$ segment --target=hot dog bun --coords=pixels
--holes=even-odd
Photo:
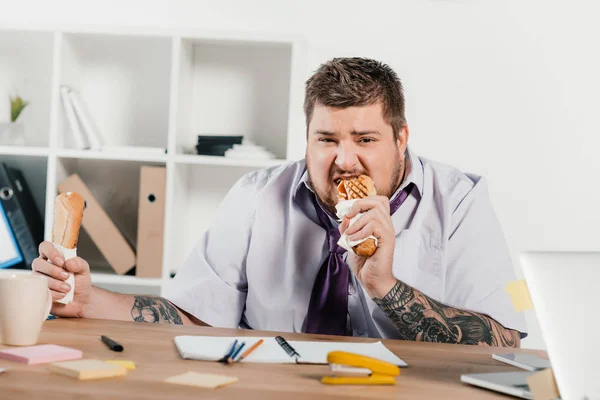
[[[58,195],[55,201],[53,226],[52,233],[52,241],[57,244],[69,249],[75,249],[77,245],[80,227],[82,221],[85,204],[83,197],[75,192],[69,192]]]
[[[360,175],[359,177],[341,181],[338,186],[338,201],[357,199],[364,198],[368,196],[377,194],[374,184],[374,182],[368,175]],[[369,257],[373,255],[377,248],[374,239],[370,238],[352,247],[357,255],[365,257]]]
[[[374,182],[368,175],[360,175],[359,177],[341,181],[338,186],[338,201],[347,200],[358,199],[377,194],[374,184]]]

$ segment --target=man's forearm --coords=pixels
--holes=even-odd
[[[163,298],[159,297],[139,295],[128,295],[111,292],[94,286],[89,304],[84,313],[84,317],[89,318],[106,319],[155,323],[190,324],[198,324],[199,321],[194,321],[183,312],[178,309],[167,300]]]
[[[438,302],[425,295],[421,292],[398,280],[394,287],[382,298],[373,298],[374,301],[396,325],[404,339],[420,341],[467,344],[478,344],[494,346],[520,347],[520,332],[506,328],[493,319],[483,314],[458,309]]]

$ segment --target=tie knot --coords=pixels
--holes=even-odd
[[[339,246],[337,243],[340,237],[340,234],[338,229],[337,228],[327,229],[327,234],[329,250],[330,253],[339,254],[343,254],[347,251],[346,250]]]

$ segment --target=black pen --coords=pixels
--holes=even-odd
[[[101,338],[102,340],[112,351],[121,352],[123,351],[123,346],[106,336],[102,335]]]

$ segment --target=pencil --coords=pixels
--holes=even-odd
[[[236,362],[240,362],[241,361],[249,355],[265,341],[262,339],[261,339],[257,341],[257,342],[244,352]]]
[[[242,342],[240,345],[229,358],[228,357],[227,363],[233,363],[233,361],[241,351],[244,346],[245,346],[245,342]]]

